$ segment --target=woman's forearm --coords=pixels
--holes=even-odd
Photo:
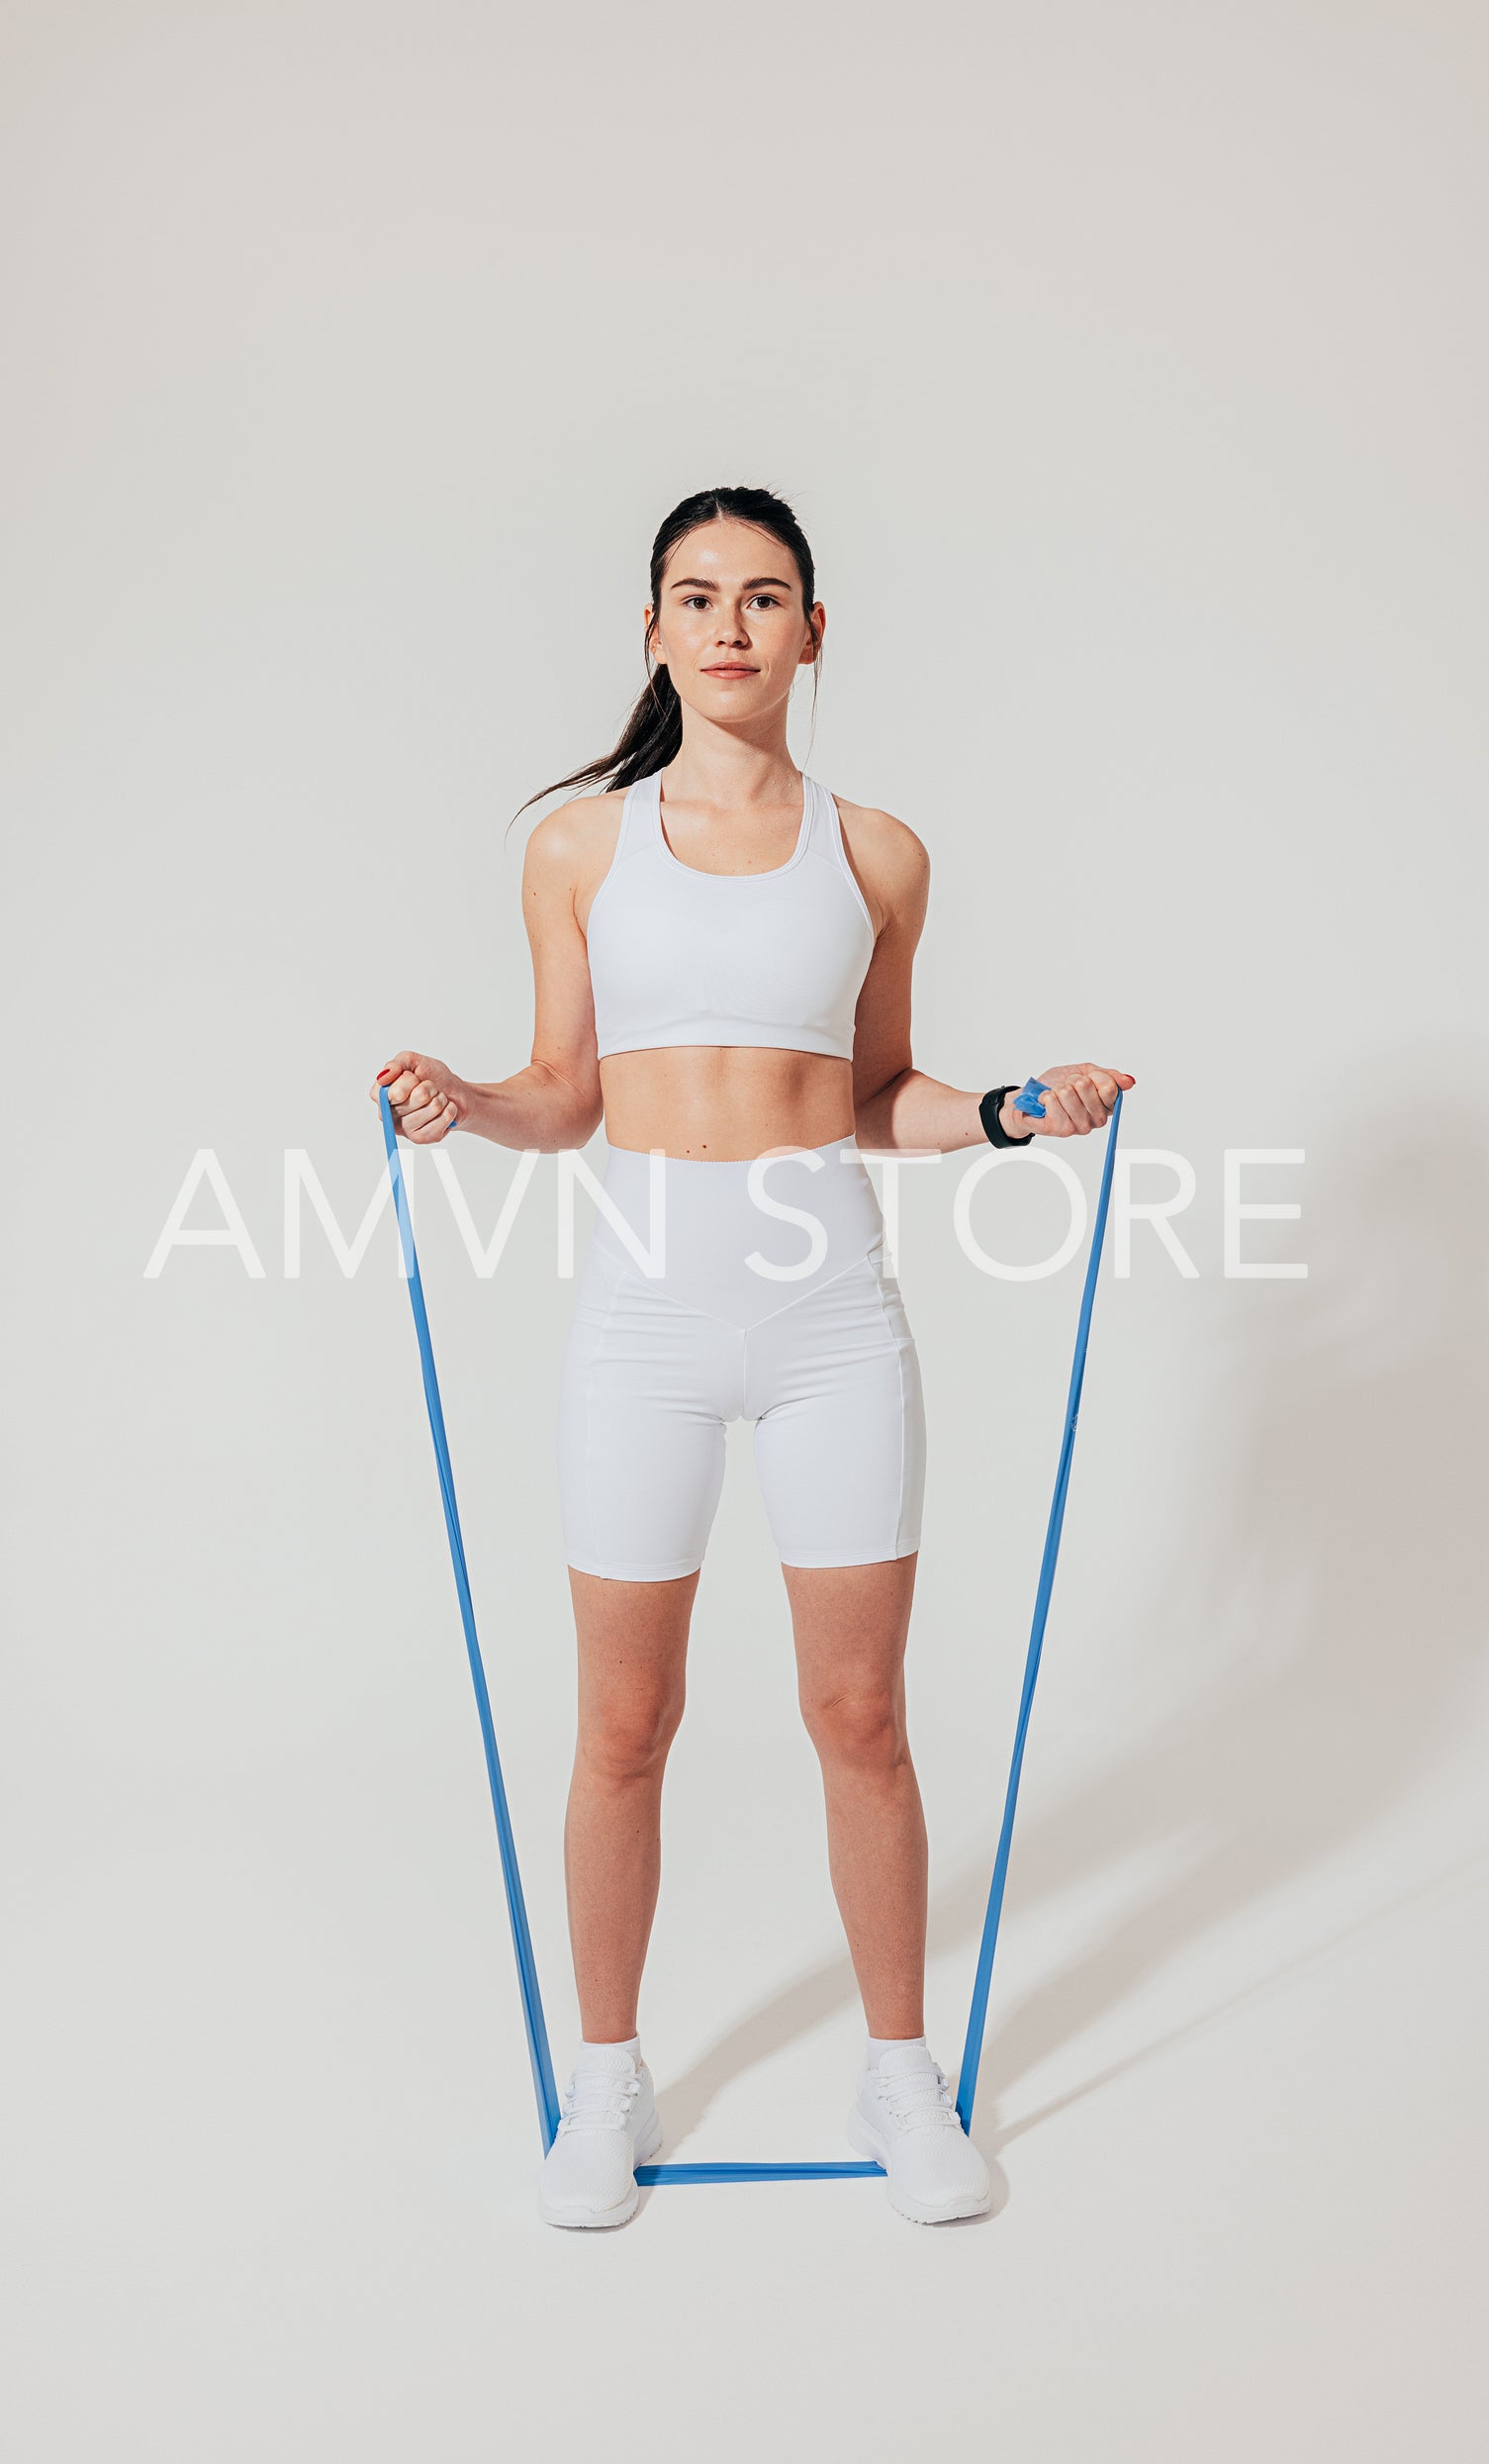
[[[584,1147],[602,1121],[603,1109],[598,1092],[590,1096],[547,1064],[535,1061],[503,1082],[481,1085],[465,1082],[466,1104],[462,1104],[459,1127],[512,1149],[551,1153]]]
[[[912,1068],[899,1074],[857,1106],[855,1127],[858,1146],[873,1151],[952,1152],[986,1142],[979,1114],[981,1091],[963,1091]],[[1013,1111],[1013,1096],[1005,1096],[999,1116],[1006,1133],[1015,1137],[1033,1133],[1023,1117]]]

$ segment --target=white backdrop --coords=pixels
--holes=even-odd
[[[0,396],[11,581],[6,1854],[7,2442],[30,2463],[496,2455],[898,2457],[908,2441],[993,2439],[1012,2459],[1475,2453],[1466,2344],[1482,2294],[1485,27],[1448,0],[1286,7],[13,5],[5,33],[6,387]],[[1195,1195],[1173,1223],[1196,1272],[1136,1230],[1097,1318],[977,2117],[999,2211],[985,2224],[911,2233],[871,2184],[651,2194],[626,2231],[560,2235],[539,2222],[535,2138],[488,1801],[390,1216],[347,1276],[313,1210],[285,1272],[286,1151],[305,1153],[345,1234],[381,1170],[365,1086],[405,1043],[493,1079],[528,1054],[530,980],[517,900],[523,797],[612,741],[638,678],[648,542],[678,497],[718,480],[772,486],[795,505],[829,612],[815,734],[793,748],[815,776],[908,819],[933,858],[919,1066],[970,1089],[1092,1056],[1135,1071],[1122,1147],[1193,1167]],[[814,1771],[745,1431],[699,1594],[643,2029],[673,2155],[837,2155],[861,2024],[826,1873]],[[905,1173],[900,1270],[931,1412],[930,1489],[911,1662],[913,1732],[933,1840],[932,2043],[960,2048],[1075,1326],[1079,1262],[1041,1281],[979,1272],[951,1215],[967,1158]],[[576,2028],[562,1912],[561,1828],[574,1684],[550,1439],[569,1284],[554,1271],[557,1164],[543,1159],[493,1274],[476,1274],[428,1158],[411,1168],[476,1594],[557,2050]],[[1029,1263],[1058,1243],[1056,1183],[999,1172],[976,1202],[978,1237]],[[256,1250],[181,1246],[144,1271],[186,1179],[209,1149]],[[1283,1149],[1247,1199],[1302,1208],[1247,1224],[1247,1259],[1307,1277],[1226,1276],[1227,1150]],[[483,1243],[517,1159],[471,1141],[450,1151]]]

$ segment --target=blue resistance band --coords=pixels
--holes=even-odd
[[[415,1320],[451,1558],[486,1757],[543,2146],[550,2147],[558,2129],[560,2110],[516,1852],[476,1626],[446,1433],[399,1148],[386,1088],[381,1088],[379,1101],[401,1248]],[[1095,1287],[1104,1239],[1121,1099],[1119,1090],[1110,1121],[1096,1219],[1090,1247],[1060,1464],[1047,1533],[1000,1838],[984,1925],[957,2097],[963,2126],[970,2129],[1025,1743],[1058,1554]],[[872,2161],[823,2160],[780,2163],[686,2162],[639,2165],[635,2175],[639,2184],[759,2182],[878,2177],[884,2169]],[[1016,1100],[1016,1108],[1044,1110],[1022,1098],[1044,1086],[1032,1080]]]
[[[1090,1322],[1105,1233],[1122,1096],[1119,1089],[1110,1118],[1096,1212],[1086,1268],[1059,1465],[1046,1535],[1000,1833],[987,1904],[955,2104],[965,2130],[970,2131],[983,2041],[988,1992],[1001,1914],[1026,1740],[1057,1564],[1088,1345]]]

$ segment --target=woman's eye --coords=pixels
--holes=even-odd
[[[758,607],[777,608],[784,604],[777,595],[769,593],[751,594],[750,604]],[[709,602],[705,594],[688,594],[681,604],[686,609],[707,609]]]

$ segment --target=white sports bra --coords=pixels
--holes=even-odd
[[[613,859],[591,903],[587,931],[599,1057],[636,1049],[683,1046],[772,1046],[852,1059],[856,1002],[875,947],[873,920],[846,859],[835,799],[803,774],[803,811],[796,847],[786,864],[756,875],[708,874],[681,862],[666,844],[660,821],[659,772],[635,783],[626,794]]]

